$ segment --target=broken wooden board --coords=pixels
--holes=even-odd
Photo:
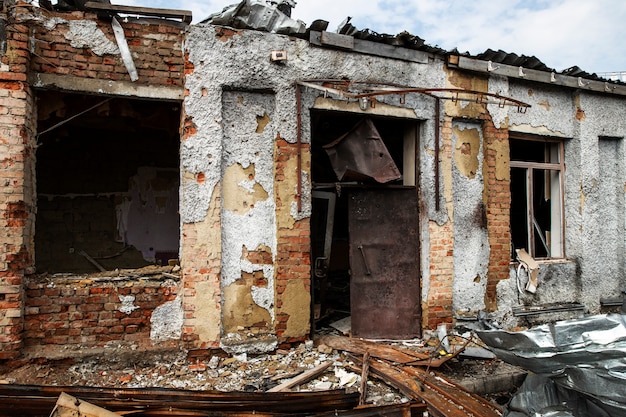
[[[78,416],[85,417],[119,417],[119,414],[114,413],[103,408],[94,405],[88,402],[80,400],[63,392],[61,393],[51,414],[50,417],[74,417]]]
[[[465,344],[455,350],[453,353],[444,355],[439,357],[430,357],[427,359],[414,361],[408,364],[418,366],[425,366],[431,368],[438,368],[446,362],[453,358],[457,357],[461,352],[463,352],[471,341],[472,340],[468,340]]]
[[[379,360],[370,360],[370,372],[391,386],[399,390],[410,399],[423,402],[427,404],[430,415],[442,417],[466,417],[470,416],[481,417],[499,417],[503,414],[496,405],[488,405],[476,399],[474,395],[461,387],[439,376],[433,377],[430,373],[415,367],[405,366],[398,368],[387,362]],[[356,363],[360,363],[361,359],[353,355],[349,355]],[[413,373],[412,369],[418,370],[422,373]]]
[[[423,415],[427,409],[425,404],[410,403],[381,406],[376,406],[370,405],[342,411],[337,410],[329,412],[314,414],[315,417],[403,417]],[[120,414],[114,413],[102,408],[63,393],[62,393],[50,417],[119,417]],[[175,408],[171,408],[166,411],[152,410],[133,412],[129,412],[128,415],[143,417],[161,416],[165,415],[173,417],[188,417],[205,416],[210,415],[204,413],[200,414],[186,410],[178,410]],[[210,414],[214,417],[276,417],[276,414],[271,413],[241,412],[227,412],[217,413]],[[284,414],[283,417],[288,417],[290,414]]]
[[[313,368],[270,389],[266,392],[279,392],[286,391],[291,388],[295,386],[300,385],[314,378],[319,375],[327,369],[332,363],[332,361],[328,361]]]
[[[369,351],[370,356],[383,359],[402,364],[412,363],[416,361],[428,359],[428,354],[416,352],[408,353],[408,349],[404,349],[400,350],[393,346],[383,345],[379,343],[350,338],[339,336],[325,335],[316,340],[318,344],[323,344],[335,349],[362,355]]]
[[[399,369],[410,375],[416,376],[428,387],[454,402],[461,403],[466,410],[477,416],[486,416],[490,415],[497,416],[501,415],[501,409],[497,406],[491,403],[485,399],[469,391],[439,374],[428,371],[418,367],[404,366]],[[492,414],[488,414],[491,409]]]

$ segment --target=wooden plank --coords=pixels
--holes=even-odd
[[[383,43],[353,38],[354,45],[349,51],[378,56],[425,64],[429,62],[429,58],[433,56],[432,54],[417,50],[391,45]],[[322,42],[322,32],[315,31],[311,31],[309,41],[312,44],[319,46],[331,46]],[[347,35],[339,35],[343,36]]]
[[[362,355],[369,352],[372,357],[384,359],[394,362],[406,364],[421,360],[428,359],[429,355],[425,353],[414,352],[411,354],[408,353],[408,349],[399,350],[393,346],[383,345],[379,343],[364,341],[364,340],[332,335],[325,335],[316,340],[320,344],[324,344],[334,349],[350,352]]]
[[[65,393],[61,393],[56,403],[56,405],[50,417],[73,417],[77,416],[90,417],[119,417],[119,414],[114,413],[103,408],[94,405],[88,402],[80,400]]]
[[[360,395],[359,405],[364,405],[366,401],[367,393],[367,383],[369,376],[370,355],[368,351],[363,356],[363,362],[361,374]]]
[[[410,399],[422,401],[427,404],[430,415],[441,417],[468,417],[468,413],[461,409],[454,403],[435,391],[426,388],[420,380],[395,367],[388,363],[378,360],[372,360],[370,366],[372,374],[375,375],[391,386],[399,390]],[[348,356],[357,363],[360,363],[360,359],[352,354]]]
[[[138,15],[181,19],[185,23],[191,23],[192,19],[192,12],[188,10],[166,9],[119,5],[115,5],[93,2],[85,2],[85,8],[89,10],[107,11],[114,13],[120,13]]]
[[[426,404],[411,402],[411,403],[380,406],[372,405],[360,406],[352,410],[333,412],[321,414],[316,414],[315,417],[399,417],[422,416],[427,410]]]
[[[451,359],[456,357],[462,352],[463,352],[468,345],[472,340],[467,340],[460,348],[456,349],[454,353],[439,357],[438,358],[432,357],[422,360],[418,360],[410,363],[410,365],[431,367],[438,368],[443,364]]]
[[[332,361],[328,361],[321,364],[316,367],[304,372],[300,375],[290,379],[274,387],[266,392],[278,392],[285,391],[295,386],[299,385],[308,381],[314,378],[325,371],[332,363]]]
[[[470,392],[454,382],[447,379],[440,374],[429,372],[423,369],[407,366],[399,368],[410,375],[416,376],[428,387],[455,402],[462,404],[462,406],[476,416],[493,417],[500,417],[503,411],[496,405],[477,395]]]

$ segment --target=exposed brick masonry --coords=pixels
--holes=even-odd
[[[49,282],[33,280],[27,283],[24,335],[25,347],[48,345],[80,346],[85,347],[101,346],[111,341],[129,342],[141,346],[149,345],[152,313],[156,307],[176,298],[178,290],[177,283],[156,281],[93,281],[88,279],[63,281],[58,279]],[[122,311],[121,295],[134,297],[130,306],[131,311]]]
[[[118,81],[131,81],[120,55],[98,55],[88,48],[73,48],[65,35],[69,29],[68,24],[59,24],[51,31],[42,26],[37,28],[31,70],[35,72],[74,76],[84,78],[113,80]],[[184,30],[174,25],[140,23],[132,21],[121,23],[139,75],[138,84],[149,84],[183,86],[184,63],[182,48],[182,37]],[[96,19],[96,14],[79,12],[65,13],[50,13],[51,17],[58,17],[68,20],[89,20],[97,22],[99,29],[115,44],[115,38],[110,23]]]
[[[7,27],[7,51],[1,59],[0,78],[0,168],[0,250],[0,360],[14,358],[18,356],[23,345],[21,335],[24,323],[23,308],[24,301],[23,276],[32,270],[34,249],[33,244],[34,231],[35,197],[34,167],[35,139],[34,101],[31,90],[26,82],[27,77],[26,73],[30,63],[30,53],[28,47],[29,27],[10,21]]]

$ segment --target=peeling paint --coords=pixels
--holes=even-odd
[[[498,140],[492,142],[490,146],[495,152],[495,165],[496,163],[495,175],[496,179],[500,181],[510,181],[510,171],[509,156],[510,152],[509,148],[508,141],[502,140]]]
[[[550,101],[544,100],[539,102],[536,104],[542,107],[546,110],[549,111],[551,108],[551,106],[549,102]]]
[[[218,301],[221,295],[215,293],[216,285],[210,282],[197,282],[195,285],[197,296],[194,302],[195,310],[195,318],[187,323],[193,324],[195,332],[199,337],[200,341],[218,341],[221,333],[221,309]]]
[[[224,185],[222,192],[222,264],[221,285],[223,289],[223,314],[224,320],[237,309],[235,299],[249,298],[245,315],[234,315],[240,320],[248,316],[259,318],[258,306],[266,312],[265,321],[272,325],[274,318],[274,255],[276,251],[276,205],[274,199],[274,139],[276,135],[273,129],[274,95],[266,93],[226,91],[222,97],[225,141],[223,145],[222,158]],[[265,264],[254,264],[247,259],[242,258],[242,248],[256,248],[266,247],[272,256]],[[241,292],[241,279],[249,274],[253,274],[261,273],[265,285],[259,286],[248,283],[245,291]],[[258,114],[266,115],[268,122],[259,133]]]

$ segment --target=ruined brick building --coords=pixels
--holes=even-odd
[[[529,320],[548,320],[551,312],[595,313],[603,310],[602,300],[619,297],[624,287],[625,87],[573,68],[558,74],[535,59],[491,51],[475,56],[446,52],[403,33],[391,45],[382,37],[345,25],[341,33],[329,33],[321,20],[307,27],[270,6],[240,8],[191,26],[188,12],[124,8],[88,3],[86,10],[47,10],[27,3],[3,1],[1,22],[0,116],[0,360],[52,346],[100,346],[114,342],[202,349],[220,346],[230,352],[258,352],[307,339],[315,332],[316,320],[339,312],[352,318],[352,335],[370,338],[413,338],[426,329],[476,320],[483,310],[507,327]],[[273,18],[263,22],[260,15],[269,10]],[[144,274],[150,264],[164,266]]]

